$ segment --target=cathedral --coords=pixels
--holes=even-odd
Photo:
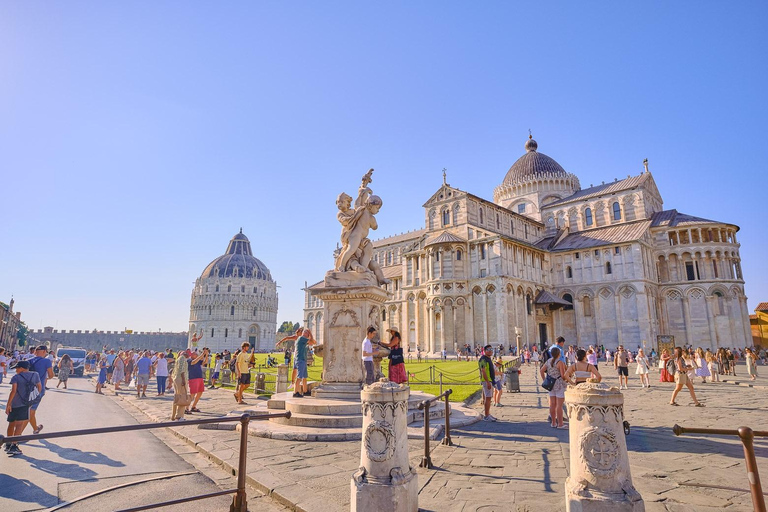
[[[188,347],[209,347],[214,353],[227,349],[233,352],[246,340],[258,351],[273,350],[275,343],[278,301],[277,286],[268,268],[253,255],[249,239],[241,231],[230,240],[225,254],[213,260],[196,280],[191,299],[189,338]]]
[[[549,156],[539,152],[537,142],[529,137],[525,144],[525,153],[511,166],[490,201],[454,187],[445,182],[424,204],[424,228],[374,241],[374,257],[391,283],[385,285],[390,296],[378,322],[379,328],[398,327],[409,349],[434,353],[490,344],[546,346],[559,336],[578,346],[601,345],[614,350],[620,344],[630,349],[658,347],[658,342],[707,348],[749,346],[752,342],[735,224],[700,218],[663,207],[663,199],[647,166],[641,174],[587,188]],[[305,290],[305,324],[323,340],[323,302],[310,294],[311,286]]]

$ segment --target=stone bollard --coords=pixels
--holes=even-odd
[[[280,364],[278,367],[276,387],[276,393],[282,393],[288,391],[288,365],[284,364]]]
[[[356,512],[386,511],[391,512],[418,512],[418,486],[416,472],[409,466],[407,427],[408,401],[411,389],[406,385],[401,385],[383,379],[363,388],[361,394],[363,421],[363,430],[360,468],[353,476],[351,482],[351,511]]]
[[[565,486],[567,512],[641,512],[645,510],[643,499],[633,486],[630,471],[625,435],[623,431],[623,396],[618,389],[603,383],[588,382],[573,386],[569,386],[565,393],[569,422],[570,460],[570,473]]]

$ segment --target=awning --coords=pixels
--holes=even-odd
[[[534,301],[536,305],[548,305],[550,308],[550,310],[555,310],[566,306],[571,307],[572,303],[565,300],[557,297],[546,291],[542,290],[537,295]]]

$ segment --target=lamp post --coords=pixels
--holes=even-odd
[[[520,350],[521,352],[520,338],[521,340],[522,329],[519,327],[515,327],[514,330],[516,338],[516,346],[517,352],[516,354],[519,359],[521,355]]]

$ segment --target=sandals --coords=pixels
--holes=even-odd
[[[191,410],[191,412],[197,413],[201,412],[198,408],[194,407]]]
[[[679,406],[679,404],[675,402],[671,402],[670,404],[669,402],[669,405],[674,406]]]
[[[38,429],[34,429],[33,434],[37,435],[38,434],[43,430],[43,425],[41,424],[39,424],[37,428]]]
[[[694,405],[694,407],[705,407],[705,405],[699,402]]]

